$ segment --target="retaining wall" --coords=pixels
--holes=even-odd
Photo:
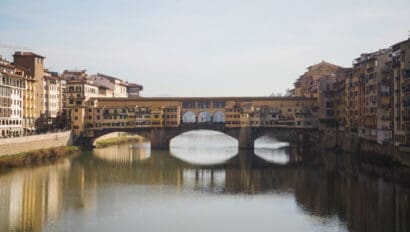
[[[73,137],[71,131],[64,131],[66,132],[61,132],[44,134],[28,136],[12,138],[0,139],[0,156],[7,155],[15,154],[37,150],[51,148],[61,146],[67,146],[73,144]]]

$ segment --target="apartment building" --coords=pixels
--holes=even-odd
[[[394,127],[394,143],[395,147],[406,144],[410,144],[410,136],[408,135],[410,132],[410,39],[395,44],[391,47],[392,51],[392,66],[393,84],[394,98],[393,102],[394,108],[393,121]]]
[[[390,140],[391,128],[386,125],[382,125],[389,116],[388,102],[386,106],[386,97],[390,97],[389,85],[385,75],[383,76],[382,69],[383,71],[390,60],[390,56],[391,52],[390,49],[383,49],[375,52],[363,54],[354,60],[353,65],[353,72],[355,77],[359,79],[359,93],[358,91],[359,108],[358,135],[363,138],[370,141],[383,143]]]
[[[44,100],[43,107],[43,112],[49,123],[52,123],[52,120],[57,118],[57,117],[62,111],[62,84],[61,79],[58,74],[59,73],[46,71],[44,74],[44,93],[43,102]]]
[[[14,61],[14,65],[25,70],[25,71],[29,76],[33,77],[33,82],[30,83],[33,85],[34,95],[34,100],[33,98],[34,105],[33,110],[35,111],[33,117],[34,115],[34,121],[40,117],[43,112],[44,108],[44,61],[45,57],[32,52],[16,51],[13,56]]]
[[[19,136],[24,133],[23,124],[23,95],[25,87],[25,77],[23,72],[16,69],[16,67],[9,62],[0,58],[0,137],[10,137]]]
[[[293,96],[305,97],[309,97],[319,99],[319,82],[321,78],[329,76],[342,67],[323,61],[322,62],[315,64],[311,66],[307,67],[307,71],[301,76],[297,80],[294,84],[294,89],[292,92]]]

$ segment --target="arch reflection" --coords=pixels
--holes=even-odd
[[[290,162],[289,142],[282,142],[272,137],[266,136],[262,136],[255,141],[255,149],[254,151],[256,156],[270,163],[276,163],[274,164],[284,165]]]
[[[196,165],[212,165],[225,163],[227,161],[238,154],[238,144],[237,140],[220,132],[205,130],[197,130],[195,131],[191,131],[180,135],[171,140],[170,145],[170,152],[171,156],[188,163]]]
[[[117,163],[131,163],[136,161],[140,161],[148,159],[151,157],[151,151],[150,142],[137,142],[139,143],[127,144],[115,145],[103,148],[98,148],[93,150],[93,155],[103,160],[112,162]]]

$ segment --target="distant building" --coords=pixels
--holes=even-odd
[[[342,67],[323,61],[319,63],[308,67],[306,72],[295,81],[294,85],[294,89],[292,92],[293,96],[319,98],[319,80],[324,77],[330,76],[330,75],[335,73],[335,72]]]
[[[88,78],[88,74],[87,76],[86,70],[64,70],[64,71],[61,76],[61,78],[67,81],[78,80],[87,80]]]
[[[127,86],[127,82],[118,78],[99,73],[95,74],[97,75],[92,75],[90,76],[90,80],[97,84],[98,84],[112,90],[112,94],[114,94],[110,97],[122,98],[124,98],[128,97]]]
[[[143,89],[143,87],[144,86],[133,83],[128,83],[127,85],[127,89],[128,97],[131,98],[140,97],[140,91],[144,90]]]

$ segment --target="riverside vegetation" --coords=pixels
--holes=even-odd
[[[43,149],[27,152],[10,155],[0,156],[0,168],[10,168],[37,163],[50,159],[50,160],[68,156],[73,154],[80,153],[79,147],[75,146],[61,146],[47,149]]]

